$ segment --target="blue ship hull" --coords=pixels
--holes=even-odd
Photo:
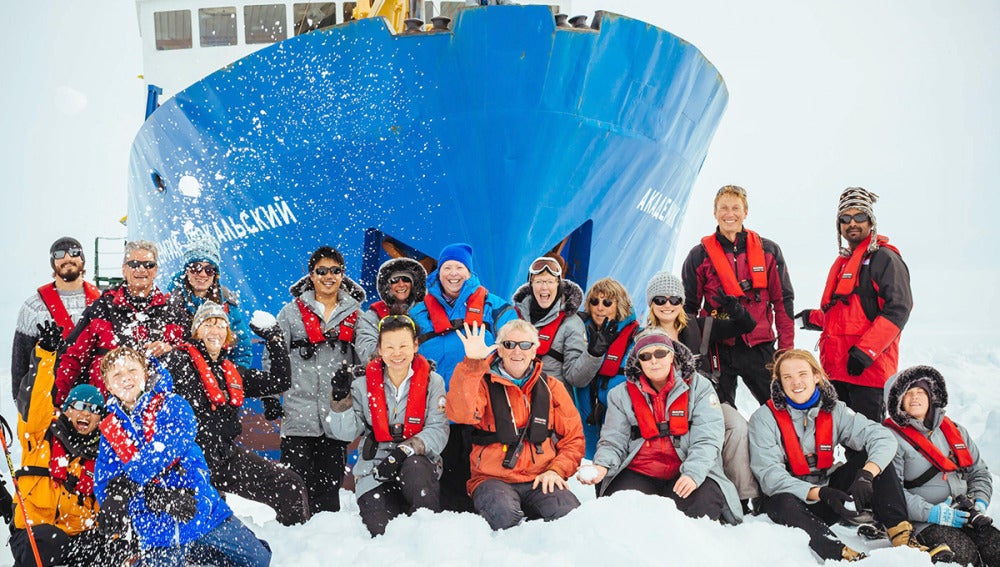
[[[393,36],[381,20],[364,20],[298,36],[255,53],[189,87],[159,107],[144,123],[133,144],[130,167],[129,239],[151,239],[161,247],[161,275],[165,278],[181,267],[182,246],[200,229],[222,241],[222,282],[240,293],[246,306],[276,312],[289,299],[288,286],[305,274],[307,257],[318,245],[332,244],[345,255],[348,275],[365,286],[372,300],[376,269],[392,248],[416,257],[435,256],[445,244],[464,240],[475,247],[475,269],[487,287],[506,298],[524,281],[528,262],[558,245],[570,264],[570,277],[582,285],[610,274],[641,298],[649,275],[672,264],[675,241],[691,189],[729,96],[720,74],[694,46],[650,24],[606,13],[598,31],[558,29],[544,6],[498,6],[460,11],[451,32]]]

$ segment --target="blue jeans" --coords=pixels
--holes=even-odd
[[[256,538],[255,534],[234,516],[230,516],[227,520],[211,531],[194,541],[178,547],[156,547],[143,550],[142,557],[138,565],[145,567],[166,567],[183,566],[190,563],[213,565],[220,567],[269,567],[272,553],[266,543]]]

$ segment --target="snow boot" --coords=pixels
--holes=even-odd
[[[842,559],[845,561],[852,562],[859,561],[868,557],[865,553],[855,550],[845,545],[842,550]]]
[[[920,550],[929,554],[933,563],[944,562],[953,562],[955,555],[948,545],[944,544],[937,545],[932,548],[922,544],[914,537],[912,525],[907,521],[903,521],[893,527],[887,529],[887,534],[891,542],[894,547],[906,546]]]

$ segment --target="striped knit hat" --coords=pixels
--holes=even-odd
[[[872,224],[871,235],[868,251],[872,252],[878,248],[876,220],[872,206],[878,201],[879,196],[861,187],[849,187],[842,192],[839,199],[836,226],[839,252],[842,256],[850,257],[851,253],[850,248],[843,246],[839,216],[849,209],[857,209],[867,214]]]

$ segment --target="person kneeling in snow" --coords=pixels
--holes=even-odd
[[[362,520],[373,536],[383,534],[389,521],[402,513],[411,513],[420,508],[441,512],[439,480],[442,468],[440,454],[447,442],[450,429],[444,413],[445,389],[443,378],[431,369],[429,361],[417,353],[417,327],[407,315],[388,315],[377,323],[377,357],[367,365],[364,379],[342,380],[334,387],[330,405],[332,410],[325,422],[328,434],[337,439],[348,442],[367,432],[360,449],[360,459],[353,469],[356,481],[355,490]]]
[[[470,481],[467,486],[477,512],[484,517],[494,530],[516,526],[523,518],[551,520],[561,517],[579,506],[579,501],[569,489],[566,479],[577,471],[585,450],[582,422],[570,396],[560,381],[544,374],[541,362],[535,357],[539,342],[538,332],[532,324],[519,319],[504,324],[498,331],[496,346],[486,346],[484,329],[475,324],[457,333],[464,346],[465,358],[456,366],[446,404],[448,418],[456,422],[473,425]]]
[[[209,472],[203,453],[195,442],[197,423],[190,404],[172,391],[172,377],[154,357],[150,359],[159,376],[148,392],[145,356],[126,346],[109,351],[101,362],[102,377],[112,397],[108,401],[108,415],[101,423],[101,439],[95,473],[95,492],[101,504],[98,520],[99,528],[109,534],[128,536],[128,519],[137,535],[142,552],[141,565],[180,565],[186,563],[256,567],[270,565],[271,552],[232,512],[209,482]]]
[[[919,540],[926,545],[947,544],[955,553],[954,562],[964,565],[1000,566],[1000,532],[986,513],[992,493],[992,477],[975,443],[965,428],[952,422],[945,414],[948,396],[944,377],[934,367],[916,366],[900,372],[888,380],[884,389],[885,405],[888,416],[884,424],[897,435],[898,445],[894,465],[903,482],[909,519],[915,522]]]
[[[929,553],[933,561],[950,561],[954,556],[945,544],[929,550],[914,538],[912,525],[907,521],[903,489],[892,463],[898,445],[890,432],[839,401],[835,389],[812,354],[804,350],[792,349],[778,355],[774,364],[770,400],[752,415],[750,421],[751,467],[764,494],[759,507],[775,523],[801,528],[810,535],[810,548],[822,559],[857,561],[866,555],[845,545],[826,527],[840,519],[853,523],[860,523],[861,512],[870,506],[877,521],[885,525],[893,546],[909,546]],[[846,464],[834,465],[833,456],[837,444],[852,449]]]
[[[602,482],[599,492],[603,497],[625,489],[672,498],[681,512],[695,518],[704,516],[734,524],[742,521],[742,510],[735,486],[724,474],[721,453],[725,429],[721,405],[710,381],[696,372],[694,358],[688,349],[659,329],[653,328],[640,333],[626,363],[627,381],[613,388],[608,395],[608,408],[592,465],[583,467],[577,477],[584,485]]]

